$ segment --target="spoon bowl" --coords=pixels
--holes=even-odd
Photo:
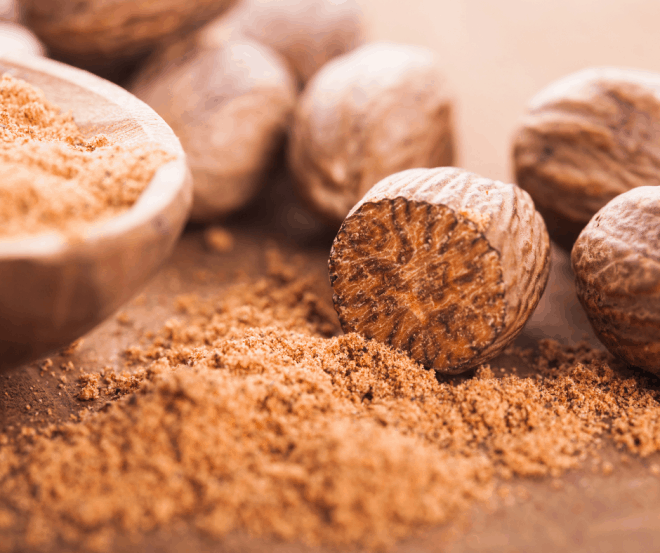
[[[145,284],[170,254],[187,220],[192,200],[192,181],[183,149],[169,126],[148,106],[120,87],[84,71],[44,58],[0,55],[0,75],[7,73],[41,89],[49,101],[59,106],[63,112],[71,111],[76,123],[85,136],[105,134],[112,143],[129,147],[149,143],[175,156],[174,160],[160,167],[136,203],[128,210],[112,218],[89,224],[74,241],[56,230],[28,237],[0,239],[0,372],[33,360],[61,348],[86,333],[113,313]]]

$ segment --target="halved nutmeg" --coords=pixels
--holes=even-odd
[[[549,238],[543,221],[528,194],[515,185],[490,180],[457,168],[410,169],[388,177],[375,185],[351,211],[343,223],[332,247],[329,268],[335,307],[345,332],[356,332],[406,351],[416,360],[441,372],[459,373],[486,361],[498,354],[515,338],[535,308],[544,290],[549,272]]]

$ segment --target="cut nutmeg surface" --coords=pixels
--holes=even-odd
[[[450,167],[434,169],[412,169],[390,176],[375,185],[351,211],[342,225],[332,247],[329,266],[335,308],[345,332],[355,332],[408,352],[411,357],[429,367],[445,373],[463,372],[497,355],[515,338],[537,305],[547,282],[550,264],[548,235],[543,221],[528,194],[515,185],[490,180],[460,169]]]
[[[660,184],[660,74],[637,70],[612,68],[594,68],[581,71],[555,82],[534,98],[514,140],[513,155],[517,183],[530,193],[538,209],[544,217],[552,239],[569,252],[580,232],[599,209],[616,196],[635,187]]]
[[[452,120],[452,104],[438,59],[432,51],[422,47],[380,42],[361,47],[326,64],[310,82],[302,95],[295,112],[289,148],[289,161],[299,193],[311,209],[337,228],[354,204],[377,182],[389,175],[409,168],[453,165],[454,151]]]
[[[576,278],[577,295],[598,337],[610,352],[632,365],[660,374],[660,226],[660,187],[651,186],[636,188],[617,197],[600,210],[581,233],[572,251],[571,261]]]

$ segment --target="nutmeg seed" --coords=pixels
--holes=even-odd
[[[213,24],[227,37],[236,38],[241,35],[258,41],[274,49],[287,60],[299,81],[304,84],[326,63],[333,58],[351,51],[362,43],[364,34],[362,13],[357,0],[242,0],[229,12],[216,20]]]
[[[0,0],[0,21],[5,21],[14,22],[18,20],[19,13],[19,8],[18,4],[16,0]]]
[[[352,210],[342,225],[332,247],[329,266],[335,308],[345,332],[355,332],[408,352],[416,360],[443,373],[460,373],[491,359],[512,342],[536,307],[547,282],[550,263],[549,239],[542,219],[528,194],[517,186],[494,181],[457,168],[412,169],[390,176],[374,186]]]
[[[330,62],[312,79],[303,93],[294,115],[288,159],[300,194],[311,208],[331,224],[338,226],[354,204],[378,181],[395,172],[411,168],[453,165],[454,145],[452,123],[452,105],[441,69],[434,53],[426,48],[388,43],[372,43]]]
[[[610,352],[632,365],[633,364],[660,375],[660,187],[649,186],[636,188],[618,196],[599,211],[584,229],[574,245],[571,256],[578,296],[598,337]]]
[[[513,156],[517,183],[530,193],[538,209],[544,217],[551,237],[565,249],[570,250],[579,233],[598,210],[619,194],[636,187],[660,184],[660,75],[632,69],[596,68],[578,72],[554,83],[534,98],[514,141]]]
[[[204,29],[188,40],[174,44],[150,61],[142,70],[131,87],[131,91],[155,109],[172,128],[181,141],[188,158],[194,181],[193,220],[208,221],[223,217],[242,207],[254,197],[265,183],[266,175],[284,139],[296,96],[295,82],[281,58],[268,47],[247,39],[226,42],[218,41]]]
[[[26,24],[45,44],[53,56],[72,64],[103,74],[113,73],[122,62],[133,61],[147,54],[158,44],[189,32],[202,25],[210,18],[218,15],[231,6],[236,0],[57,0],[21,0],[21,9]]]
[[[32,32],[24,26],[18,24],[5,21],[0,21],[0,53],[17,54],[27,54],[37,56],[43,56],[45,53],[44,47]]]

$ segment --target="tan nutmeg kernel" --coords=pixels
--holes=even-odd
[[[238,34],[258,41],[271,47],[285,58],[301,83],[305,83],[326,63],[333,58],[351,51],[363,42],[364,32],[364,24],[361,8],[356,0],[241,0],[234,8],[213,23],[224,35],[234,37]]]
[[[517,186],[487,179],[460,169],[450,168],[412,169],[390,176],[375,185],[351,211],[340,228],[331,250],[329,269],[335,307],[345,332],[355,332],[408,352],[416,360],[443,373],[458,373],[491,359],[512,342],[534,310],[547,283],[550,263],[548,233],[528,194]]]
[[[44,47],[32,32],[24,26],[14,23],[0,21],[0,54],[5,53],[15,55],[20,54],[22,55],[27,54],[35,56],[43,56],[45,53]]]
[[[639,70],[610,68],[595,68],[581,71],[555,82],[534,98],[514,140],[513,155],[517,183],[530,193],[538,209],[544,216],[551,238],[569,251],[580,232],[597,211],[617,195],[639,186],[660,184],[660,75]]]
[[[18,20],[19,13],[19,8],[17,0],[0,0],[0,21],[14,22]]]
[[[617,197],[600,210],[583,230],[573,248],[571,257],[578,297],[598,337],[610,352],[632,365],[633,364],[660,375],[660,188],[652,186],[636,188]]]
[[[434,53],[426,48],[388,43],[373,43],[359,48],[351,53],[331,61],[312,79],[303,93],[295,112],[289,148],[289,161],[300,195],[315,212],[337,227],[356,202],[376,183],[390,174],[413,167],[432,167],[452,165],[454,154],[452,122],[452,104],[447,94],[445,81]]]
[[[45,44],[52,55],[74,65],[98,72],[105,72],[116,63],[134,60],[149,53],[154,47],[174,37],[181,36],[201,26],[211,18],[215,17],[233,5],[236,0],[20,0],[21,12],[27,25]]]
[[[206,221],[223,217],[241,208],[257,195],[266,180],[266,173],[271,166],[284,140],[296,97],[295,82],[284,62],[268,47],[247,39],[227,42],[217,41],[204,30],[188,41],[174,44],[145,66],[129,89],[156,110],[177,134],[186,152],[194,181],[193,220]]]

